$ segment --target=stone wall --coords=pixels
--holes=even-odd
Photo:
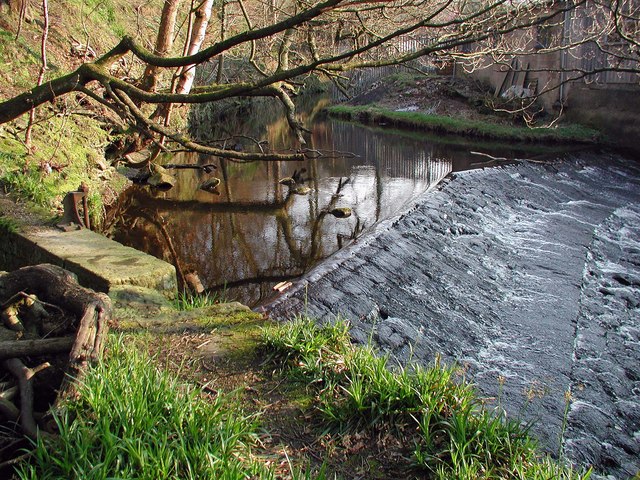
[[[14,270],[24,266],[45,263],[50,263],[66,269],[76,275],[81,285],[99,291],[108,293],[112,287],[125,285],[149,288],[159,291],[168,297],[174,297],[177,290],[176,270],[171,264],[134,249],[121,244],[89,230],[84,229],[70,232],[64,232],[48,228],[37,228],[18,233],[2,233],[0,237],[0,270]]]

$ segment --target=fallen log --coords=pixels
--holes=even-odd
[[[51,366],[47,361],[34,368],[30,368],[24,365],[22,361],[16,358],[2,361],[2,366],[14,376],[18,382],[20,394],[20,421],[24,434],[33,439],[37,438],[38,428],[33,413],[33,403],[34,399],[32,378],[39,372]]]
[[[58,408],[62,399],[76,396],[78,382],[86,371],[88,366],[102,355],[111,313],[111,303],[108,296],[80,286],[73,275],[61,268],[53,265],[45,264],[21,268],[0,277],[0,307],[15,309],[23,330],[11,332],[17,337],[13,341],[9,335],[0,336],[0,366],[15,379],[19,392],[19,421],[23,433],[32,439],[39,433],[33,409],[34,391],[33,377],[42,370],[50,366],[46,359],[35,360],[44,356],[56,359],[56,363],[60,363],[60,355],[68,352],[61,385],[59,375],[42,374],[44,380],[58,379],[54,388],[50,408]],[[31,305],[16,306],[16,300],[27,296],[33,299],[33,303],[54,311],[63,321],[58,323],[54,332],[62,336],[42,338],[33,337],[50,335],[53,330],[43,331],[45,323],[34,321],[40,316],[30,314]],[[15,412],[9,399],[16,394],[7,395],[10,389],[2,388],[6,395],[1,395],[0,410],[8,421],[15,421]]]
[[[38,356],[48,354],[54,354],[70,352],[75,342],[75,337],[62,337],[42,339],[7,341],[0,341],[0,360],[26,356]]]

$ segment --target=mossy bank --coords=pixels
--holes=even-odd
[[[0,127],[0,182],[14,197],[27,202],[45,221],[60,214],[62,197],[69,191],[76,190],[82,182],[89,188],[91,217],[96,228],[100,228],[104,213],[104,205],[113,201],[125,183],[105,159],[105,151],[119,134],[117,118],[99,106],[91,105],[83,93],[57,100],[36,110],[30,145],[26,145],[27,115]],[[62,0],[49,3],[49,32],[46,48],[47,61],[44,82],[69,71],[112,48],[124,34],[152,38],[157,28],[163,1],[153,0],[139,7],[123,0],[88,1]],[[27,5],[24,21],[20,21],[19,8],[11,8],[19,2],[6,2],[0,5],[0,77],[0,98],[7,99],[35,86],[42,63],[41,42],[43,24],[41,8],[35,5]],[[123,62],[118,68],[127,69],[134,76],[140,66]],[[157,21],[141,21],[146,16]]]
[[[552,128],[529,128],[525,126],[515,126],[462,118],[456,118],[415,111],[396,111],[375,106],[341,105],[336,105],[326,108],[327,112],[330,116],[345,120],[361,122],[365,124],[382,125],[392,127],[488,140],[536,143],[554,143],[595,145],[602,142],[603,138],[598,131],[578,125],[571,125]]]

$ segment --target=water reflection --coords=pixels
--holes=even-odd
[[[196,271],[205,287],[211,290],[226,288],[228,296],[253,305],[271,296],[275,283],[295,278],[355,239],[376,222],[399,213],[405,203],[439,182],[453,167],[452,158],[426,142],[384,134],[351,124],[327,121],[315,124],[310,142],[313,147],[327,151],[348,151],[357,154],[352,158],[322,158],[300,162],[256,162],[244,164],[184,154],[171,158],[171,163],[218,163],[216,175],[223,180],[216,195],[197,189],[210,175],[198,170],[176,170],[177,186],[165,193],[154,193],[147,188],[133,186],[123,197],[120,224],[115,239],[175,264],[180,274]],[[303,170],[304,185],[311,189],[307,195],[296,195],[278,180],[292,175]],[[327,213],[335,207],[351,207],[352,216],[338,219]]]

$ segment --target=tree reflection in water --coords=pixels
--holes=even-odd
[[[115,239],[173,263],[180,274],[195,270],[208,290],[227,289],[227,296],[251,305],[257,304],[273,294],[272,287],[278,282],[294,279],[356,239],[376,222],[398,214],[406,203],[437,183],[452,170],[451,156],[433,144],[389,134],[346,123],[315,122],[309,143],[310,147],[326,151],[348,151],[358,155],[350,158],[332,157],[293,163],[237,163],[202,157],[192,154],[179,154],[166,161],[173,163],[218,163],[216,174],[222,181],[217,195],[199,190],[198,186],[211,175],[198,170],[176,170],[177,185],[168,192],[153,192],[145,187],[132,187],[123,195]],[[310,188],[308,195],[296,195],[278,180],[306,168],[304,185]],[[347,218],[337,218],[327,213],[335,207],[351,207],[352,215]],[[273,127],[279,136],[281,131],[277,125]]]

